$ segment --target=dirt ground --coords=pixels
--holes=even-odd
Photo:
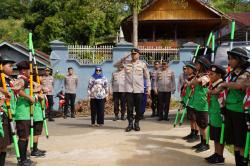
[[[55,122],[48,122],[50,136],[48,140],[44,135],[40,137],[39,147],[40,149],[47,150],[47,155],[43,158],[31,158],[32,160],[37,161],[37,166],[168,166],[204,166],[208,165],[203,158],[213,154],[213,143],[211,142],[211,150],[201,153],[195,153],[190,147],[197,143],[190,144],[181,139],[181,137],[187,135],[190,129],[189,130],[187,123],[180,127],[174,128],[173,129],[172,122],[174,118],[173,114],[170,122],[163,121],[159,123],[156,118],[147,118],[141,121],[141,131],[137,132],[133,131],[128,133],[124,132],[124,129],[127,125],[127,121],[112,121],[112,117],[107,117],[105,120],[105,125],[102,127],[90,127],[90,117],[79,118],[73,119],[69,118],[67,119],[57,118]],[[230,166],[234,164],[234,157],[227,151],[225,151],[226,165]],[[8,155],[6,166],[12,166],[16,165],[15,155]]]

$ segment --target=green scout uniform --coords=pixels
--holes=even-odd
[[[30,101],[24,97],[20,96],[19,96],[17,100],[16,107],[15,120],[30,120]],[[29,95],[30,90],[29,89],[27,86],[24,90],[25,92],[25,94]]]
[[[229,89],[228,92],[226,100],[226,109],[230,111],[236,112],[240,112],[242,113],[244,112],[243,103],[244,98],[246,94],[246,92],[241,90]],[[248,72],[243,72],[239,69],[236,69],[231,75],[230,83],[231,82],[244,83],[244,81],[246,81],[249,74]]]
[[[35,122],[39,121],[43,121],[43,114],[42,110],[43,112],[42,108],[41,103],[39,100],[35,102],[34,105],[34,120]],[[44,102],[44,101],[45,100],[41,101]]]
[[[201,85],[196,85],[194,90],[194,94],[193,105],[195,110],[201,112],[207,112],[208,110],[207,96],[208,88],[209,79],[208,76],[203,73],[204,74],[200,74],[198,79],[202,81]]]
[[[221,106],[218,100],[219,98],[219,96],[217,95],[212,95],[210,96],[209,105],[209,124],[214,127],[221,127],[222,123],[221,110]],[[219,80],[212,84],[212,89],[214,89],[220,85],[223,81],[224,80],[220,79]]]
[[[187,85],[186,83],[185,87],[186,86],[184,90],[185,90],[185,94],[182,99],[183,103],[188,106],[192,108],[194,108],[193,104],[194,100],[194,96],[191,94],[189,101],[188,100],[190,93],[192,93],[192,87]],[[187,81],[190,81],[195,77],[191,77],[187,79],[189,80]]]

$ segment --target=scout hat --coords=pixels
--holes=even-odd
[[[189,67],[193,69],[194,70],[196,70],[196,67],[194,63],[193,62],[189,62],[191,63],[186,64],[186,67]]]
[[[223,79],[226,74],[226,71],[224,67],[220,65],[214,64],[212,65],[211,66],[211,67],[210,71],[220,74],[221,74],[221,75]]]
[[[136,48],[132,48],[134,49],[131,49],[131,54],[138,53],[140,53],[140,50]]]
[[[204,57],[201,57],[197,59],[196,62],[196,63],[200,63],[202,65],[207,69],[209,69],[211,64],[209,60],[208,59]]]
[[[235,47],[237,48],[233,48],[231,51],[227,51],[227,54],[233,56],[233,57],[238,58],[241,60],[246,61],[249,59],[248,55],[248,51],[246,49],[238,47]]]
[[[29,63],[28,61],[22,61],[16,64],[18,70],[25,69],[29,69],[30,68]]]
[[[4,65],[8,63],[12,64],[16,63],[16,62],[7,58],[0,57],[0,63]]]

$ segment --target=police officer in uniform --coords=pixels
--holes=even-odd
[[[45,75],[40,78],[42,78],[41,81],[42,85],[48,101],[48,106],[47,110],[48,118],[49,121],[54,121],[54,119],[52,117],[51,113],[53,109],[53,94],[54,80],[53,76],[50,75],[50,68],[46,67],[45,70]]]
[[[157,72],[159,71],[160,65],[159,61],[155,61],[154,63],[154,67],[150,72],[151,89],[151,98],[152,102],[151,105],[152,113],[151,117],[159,116],[157,115],[159,114],[158,107],[158,95],[156,94],[154,89],[156,88],[156,82],[155,84],[157,77]]]
[[[157,72],[157,78],[156,82],[155,93],[158,94],[158,104],[159,114],[159,118],[158,120],[160,121],[164,119],[164,120],[169,121],[168,117],[170,104],[171,94],[171,93],[174,94],[176,89],[175,79],[174,72],[168,68],[168,66],[167,62],[162,62],[162,66],[161,70]]]
[[[150,81],[149,70],[148,72],[147,66],[143,61],[139,60],[140,52],[138,49],[132,49],[131,52],[131,60],[125,60],[129,57],[127,56],[125,57],[118,62],[117,62],[116,66],[122,64],[123,62],[125,69],[125,86],[126,92],[127,108],[127,112],[128,126],[125,131],[128,132],[132,130],[133,129],[136,131],[140,131],[139,120],[140,122],[141,115],[141,111],[144,89],[144,77],[146,80],[146,92],[148,96],[151,88]],[[136,114],[134,117],[133,113],[133,110],[135,109]]]
[[[117,71],[116,71],[112,73],[111,84],[112,88],[111,89],[113,93],[114,109],[115,116],[113,120],[115,121],[120,119],[118,115],[120,111],[121,113],[121,120],[125,120],[126,103],[125,94],[125,73],[123,64],[122,63],[119,67],[118,65]]]

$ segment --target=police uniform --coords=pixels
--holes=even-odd
[[[111,87],[113,94],[114,106],[114,110],[115,116],[114,120],[118,120],[119,118],[118,116],[119,112],[120,109],[121,113],[121,119],[124,120],[125,120],[125,113],[126,109],[125,88],[125,73],[124,69],[122,70],[118,70],[113,73],[112,74],[111,84],[112,88]]]
[[[243,105],[243,100],[246,94],[245,90],[243,89],[232,89],[228,88],[227,93],[225,104],[226,111],[225,112],[225,140],[226,144],[232,144],[236,147],[243,148],[245,147],[245,143],[247,130]],[[234,82],[240,85],[244,85],[244,84],[247,80],[248,82],[249,72],[246,71],[246,68],[241,67],[237,67],[229,73],[230,82]],[[248,53],[246,50],[239,48],[235,48],[230,51],[228,51],[228,55],[229,55],[235,58],[240,58],[241,61],[245,61],[250,58],[247,57]],[[243,156],[241,156],[239,151],[235,151],[236,166],[237,165],[247,165],[247,163],[243,164]]]
[[[154,69],[150,71],[150,75],[151,87],[151,99],[152,101],[151,105],[152,113],[152,117],[156,116],[154,115],[158,116],[159,112],[158,107],[158,96],[155,92],[156,86],[157,73],[159,70],[160,69],[156,70]]]
[[[134,128],[137,132],[138,131],[140,130],[139,126],[139,122],[141,117],[141,110],[143,97],[144,89],[144,79],[146,79],[146,85],[148,92],[150,89],[150,79],[149,72],[147,68],[147,66],[143,61],[139,60],[133,62],[130,60],[128,60],[124,62],[124,59],[123,59],[116,64],[120,64],[122,63],[124,64],[125,76],[125,88],[126,92],[127,112],[127,117],[129,124],[127,128],[126,127],[126,131],[130,131],[133,127],[133,122],[135,118],[135,121]],[[132,49],[131,51],[132,55],[134,53],[139,53],[141,52],[137,49]],[[134,117],[133,113],[134,107],[136,113],[135,117]]]
[[[50,121],[54,121],[54,119],[52,117],[51,113],[53,109],[53,92],[54,80],[53,76],[49,75],[47,76],[46,75],[42,76],[42,78],[41,83],[45,90],[46,88],[46,91],[44,91],[46,95],[48,103],[48,106],[46,111],[48,115],[48,120]],[[50,71],[50,70],[47,66],[45,69],[46,71]]]
[[[168,68],[165,70],[159,70],[157,73],[156,87],[158,94],[158,102],[159,116],[159,120],[163,120],[163,113],[165,114],[164,117],[165,120],[168,120],[169,109],[170,105],[171,93],[174,93],[176,89],[175,79],[174,72]]]

